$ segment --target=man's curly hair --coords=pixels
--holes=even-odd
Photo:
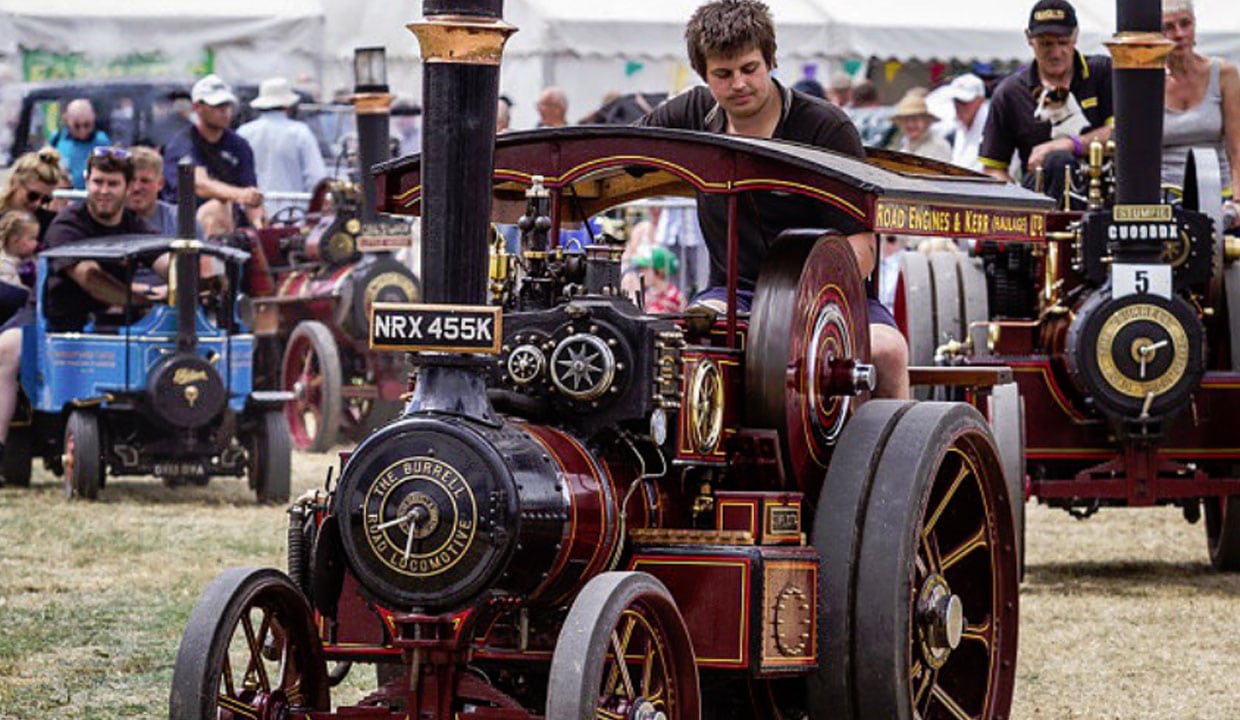
[[[758,49],[769,67],[775,67],[776,40],[773,20],[766,4],[757,0],[714,0],[699,7],[688,22],[685,32],[689,59],[692,67],[701,77],[706,78],[706,62],[708,57],[732,58],[753,48]]]

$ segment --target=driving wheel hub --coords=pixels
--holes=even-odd
[[[932,667],[937,669],[943,665],[952,651],[959,645],[964,629],[964,609],[959,596],[953,594],[945,579],[940,575],[934,574],[927,579],[919,594],[916,611],[921,645],[926,662]]]
[[[628,716],[629,720],[667,720],[666,715],[655,707],[650,701],[644,698],[639,698],[634,704],[631,711]]]

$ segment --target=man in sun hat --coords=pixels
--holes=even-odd
[[[892,120],[900,130],[902,135],[900,151],[939,161],[950,161],[951,149],[947,142],[931,131],[931,125],[939,119],[927,109],[925,88],[913,88],[908,91],[897,104],[892,115]]]
[[[307,125],[290,117],[292,110],[300,99],[284,77],[272,77],[261,82],[259,94],[249,105],[260,114],[258,118],[241,126],[237,133],[248,142],[253,150],[258,184],[265,192],[311,192],[315,186],[327,173],[317,140]],[[287,201],[266,201],[265,206],[268,217],[272,217],[283,208],[299,204]]]
[[[1018,153],[1023,174],[1022,185],[1033,188],[1036,168],[1042,168],[1047,193],[1055,197],[1061,197],[1064,168],[1086,153],[1090,142],[1096,139],[1104,143],[1111,136],[1112,108],[1111,60],[1106,56],[1084,56],[1076,50],[1078,26],[1075,10],[1066,0],[1040,0],[1032,7],[1025,35],[1035,59],[1003,80],[994,93],[979,155],[987,173],[1006,181],[1012,181],[1008,168],[1013,151]],[[1081,132],[1059,133],[1048,120],[1039,119],[1039,98],[1054,96],[1066,106],[1076,108],[1083,116],[1085,129]]]
[[[228,84],[213,73],[196,82],[191,89],[191,98],[195,113],[194,123],[169,140],[164,152],[165,200],[176,201],[177,164],[187,156],[195,167],[195,190],[199,201],[198,222],[204,234],[212,235],[230,232],[238,226],[248,224],[259,228],[263,223],[263,197],[258,188],[253,152],[249,143],[229,128],[237,100]]]

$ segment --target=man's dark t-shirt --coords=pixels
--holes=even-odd
[[[52,331],[79,331],[86,323],[90,314],[105,310],[108,305],[95,299],[64,272],[77,261],[59,260],[51,264],[52,275],[48,278],[45,313]],[[89,214],[85,202],[76,202],[61,211],[48,229],[44,244],[48,249],[83,240],[121,235],[150,234],[155,232],[146,221],[127,208],[123,212],[121,222],[115,226],[107,226],[99,223]],[[101,263],[101,268],[123,283],[125,279],[124,269],[120,265]]]
[[[161,197],[166,201],[175,203],[177,199],[177,166],[184,156],[190,156],[194,166],[203,166],[212,179],[238,187],[257,187],[256,171],[252,148],[246,140],[230,129],[226,129],[218,142],[213,144],[201,136],[195,126],[191,125],[170,139],[164,150],[164,170],[165,186]],[[204,201],[200,197],[199,204]]]
[[[829,205],[802,197],[771,191],[754,191],[738,196],[738,289],[753,290],[763,259],[781,231],[792,228],[834,229],[848,235],[867,231],[856,219]],[[857,129],[842,110],[831,103],[788,89],[775,82],[775,88],[783,97],[781,116],[772,137],[824,148],[859,158],[866,157]],[[638,121],[638,125],[725,133],[727,116],[706,87],[698,86],[671,99]],[[713,287],[727,285],[727,197],[719,194],[703,194],[698,196],[698,216],[711,261],[710,283]]]
[[[1018,151],[1022,170],[1026,170],[1029,157],[1034,147],[1051,139],[1052,124],[1033,117],[1037,106],[1034,90],[1042,85],[1036,61],[1020,68],[1001,82],[993,95],[979,155],[980,162],[986,167],[1007,170],[1013,151]],[[1072,80],[1069,87],[1071,97],[1068,102],[1077,102],[1092,131],[1101,127],[1113,118],[1112,98],[1111,61],[1107,56],[1087,56],[1077,53]]]

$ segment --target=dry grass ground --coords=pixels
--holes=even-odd
[[[284,565],[285,516],[282,508],[256,507],[242,480],[219,480],[204,488],[165,489],[155,480],[111,481],[97,504],[65,503],[53,478],[37,471],[32,490],[0,489],[0,719],[84,718],[93,720],[166,717],[171,667],[187,615],[201,590],[221,568],[238,565]],[[1174,510],[1106,511],[1086,522],[1076,522],[1061,512],[1029,506],[1028,579],[1023,587],[1020,656],[1013,718],[1231,719],[1240,717],[1240,576],[1214,574],[1207,565],[1202,526],[1188,526]],[[295,458],[294,494],[321,483],[332,456],[308,455]]]

